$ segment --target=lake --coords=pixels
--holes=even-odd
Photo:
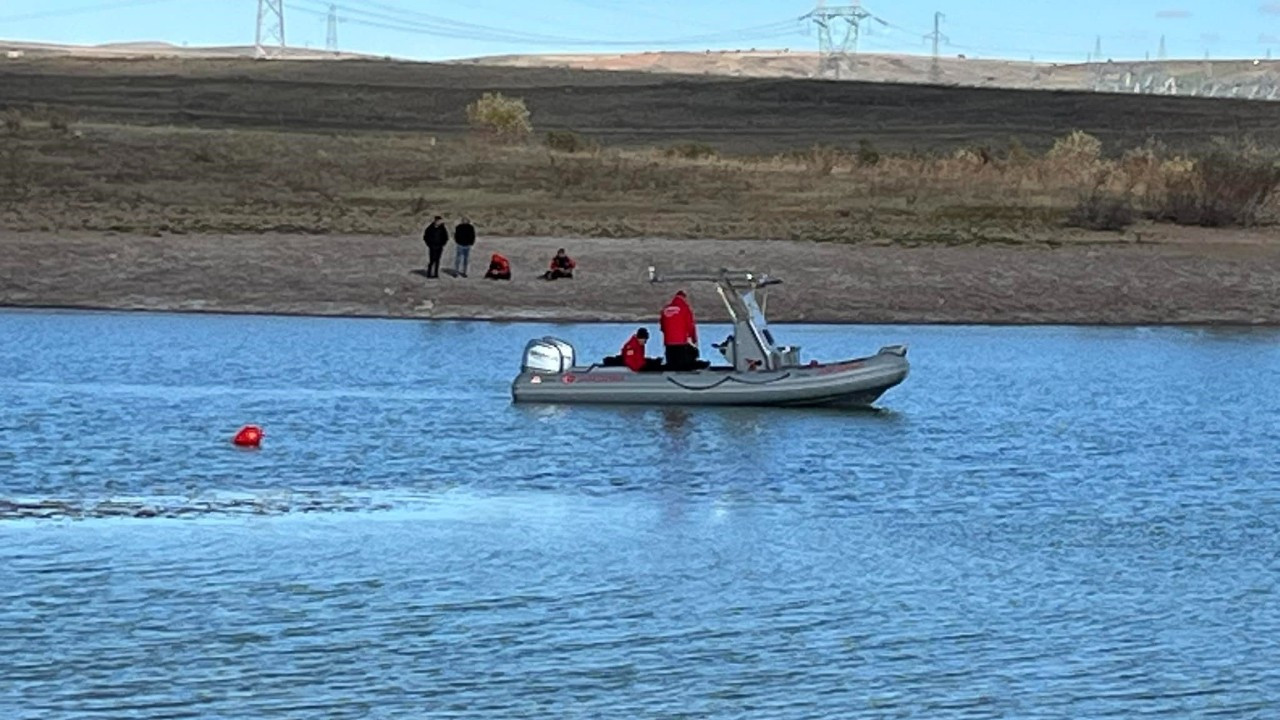
[[[925,718],[1278,717],[1280,708],[1280,331],[1235,329],[777,326],[778,339],[801,345],[806,359],[854,357],[900,341],[911,346],[912,376],[881,398],[880,411],[512,406],[509,389],[526,339],[550,333],[574,341],[582,358],[616,353],[633,326],[579,326],[145,314],[0,311],[0,716],[7,718],[774,718],[863,717]],[[236,450],[229,438],[248,422],[266,430],[261,450]],[[704,348],[729,329],[704,327]]]

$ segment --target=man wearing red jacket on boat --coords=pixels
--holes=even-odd
[[[699,354],[696,323],[685,292],[682,290],[677,292],[662,312],[660,323],[665,349],[666,369],[672,371],[685,371],[699,369],[703,364],[698,361]]]
[[[621,354],[622,361],[629,369],[635,372],[658,371],[662,369],[662,361],[657,358],[647,358],[645,352],[645,344],[649,336],[647,329],[641,327],[626,343],[623,347]]]

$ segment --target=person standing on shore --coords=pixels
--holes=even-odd
[[[455,276],[467,277],[470,251],[476,240],[475,229],[468,217],[463,216],[460,223],[455,228],[454,233],[455,251],[454,266]]]
[[[445,247],[449,239],[448,231],[443,222],[442,217],[437,215],[424,231],[423,238],[428,250],[428,263],[426,273],[427,278],[438,278],[440,261]]]

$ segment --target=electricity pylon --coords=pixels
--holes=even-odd
[[[284,56],[286,47],[284,9],[284,0],[258,0],[258,9],[255,42],[256,55],[260,58]]]
[[[873,17],[871,13],[861,7],[859,0],[855,0],[850,6],[827,7],[824,0],[820,0],[818,7],[801,18],[812,22],[818,28],[819,46],[819,76],[840,79],[842,68],[848,68],[852,71],[853,64],[852,55],[856,54],[863,21]]]
[[[939,47],[941,42],[949,42],[949,38],[940,31],[941,22],[945,19],[945,15],[940,12],[935,12],[934,17],[934,29],[932,33],[922,36],[927,40],[932,40],[932,59],[930,69],[930,80],[936,82],[941,79],[941,70],[939,62]]]
[[[337,5],[330,4],[327,22],[326,51],[336,53],[339,51],[338,36],[338,24]]]

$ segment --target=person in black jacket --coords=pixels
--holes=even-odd
[[[455,251],[454,266],[455,276],[467,277],[470,250],[475,243],[476,237],[475,229],[468,217],[463,216],[460,223],[456,226],[454,231]]]
[[[432,222],[424,231],[423,238],[428,250],[428,263],[426,277],[431,278],[438,278],[440,261],[444,248],[447,244],[449,239],[448,231],[444,224],[441,216],[435,216]]]

